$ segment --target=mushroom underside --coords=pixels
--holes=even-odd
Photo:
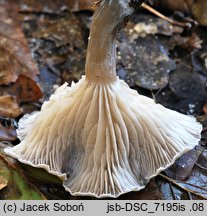
[[[200,134],[202,127],[193,117],[184,115],[168,109],[148,98],[139,94],[133,90],[123,81],[118,79],[114,82],[109,84],[99,84],[88,81],[84,76],[77,84],[73,84],[70,88],[66,84],[58,88],[48,101],[43,104],[41,111],[24,117],[20,122],[20,126],[18,130],[18,134],[21,140],[20,144],[12,148],[5,149],[5,152],[9,155],[16,158],[21,162],[32,166],[44,168],[49,172],[63,179],[65,189],[73,195],[88,195],[98,197],[117,197],[122,194],[131,191],[137,191],[143,189],[150,179],[169,166],[180,156],[187,151],[195,147],[200,139]]]

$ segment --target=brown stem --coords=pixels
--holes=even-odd
[[[115,37],[117,32],[124,22],[127,17],[132,14],[134,9],[129,6],[130,0],[103,0],[97,5],[96,10],[94,14],[91,28],[86,60],[86,79],[101,83],[107,83],[115,81],[117,79],[116,72],[116,50]]]

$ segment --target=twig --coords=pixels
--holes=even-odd
[[[191,193],[197,196],[198,197],[203,198],[201,199],[207,200],[207,198],[199,194],[192,190],[186,188],[179,184],[174,180],[168,177],[167,176],[160,173],[159,176],[173,184],[180,188],[188,193]]]
[[[207,188],[201,187],[202,186],[197,186],[197,185],[186,182],[178,181],[178,183],[185,184],[199,189],[207,191]],[[207,192],[204,193],[203,191],[203,194],[207,194]]]
[[[174,25],[176,25],[182,27],[191,27],[191,24],[188,22],[183,23],[183,22],[176,21],[162,14],[150,6],[145,3],[144,2],[141,6],[145,9],[149,11],[162,19],[163,19]]]

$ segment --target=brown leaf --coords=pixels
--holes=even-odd
[[[11,118],[15,118],[19,116],[21,113],[22,115],[22,110],[20,108],[18,104],[15,96],[5,95],[7,96],[0,96],[0,115],[6,117]]]
[[[7,186],[8,181],[2,176],[0,176],[0,190]]]
[[[0,61],[0,84],[8,84],[12,82],[15,82],[19,75],[19,74],[23,74],[28,76],[32,78],[32,79],[36,79],[37,74],[39,73],[38,69],[31,56],[29,47],[20,27],[19,23],[11,19],[7,11],[6,7],[0,4]]]
[[[0,90],[1,94],[9,94],[13,96],[16,96],[18,103],[26,102],[30,102],[35,101],[42,97],[42,93],[40,88],[39,86],[34,80],[29,77],[22,75],[20,75],[15,83],[8,86],[0,86]]]
[[[18,102],[20,103],[25,102],[30,102],[35,101],[41,98],[42,97],[42,93],[40,88],[38,84],[35,81],[28,77],[23,75],[20,75],[18,79],[14,85],[13,84],[12,92],[16,94]]]
[[[196,19],[199,23],[200,24],[206,26],[207,26],[207,1],[205,0],[199,0],[195,1],[191,6],[191,9],[192,13]]]

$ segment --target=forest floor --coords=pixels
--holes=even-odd
[[[19,143],[16,132],[19,119],[25,114],[40,110],[42,103],[47,100],[57,87],[66,82],[70,85],[72,81],[76,82],[84,75],[85,59],[90,26],[93,12],[89,10],[85,1],[77,7],[73,1],[69,1],[0,0],[0,145],[0,199],[89,199],[89,197],[74,197],[65,191],[60,182],[42,170],[32,168],[28,166],[24,166],[8,157],[3,152],[3,147],[15,145]],[[169,4],[167,8],[156,8],[167,16],[186,24],[182,26],[174,25],[158,17],[143,9],[138,10],[130,19],[127,25],[117,36],[117,73],[120,78],[125,80],[131,88],[136,89],[139,93],[152,98],[157,102],[168,108],[190,115],[194,115],[203,125],[202,138],[199,145],[176,161],[174,165],[151,180],[144,190],[123,195],[119,199],[165,199],[169,200],[184,199],[207,199],[207,102],[206,86],[207,80],[207,33],[206,20],[197,17],[190,12],[173,10]]]

